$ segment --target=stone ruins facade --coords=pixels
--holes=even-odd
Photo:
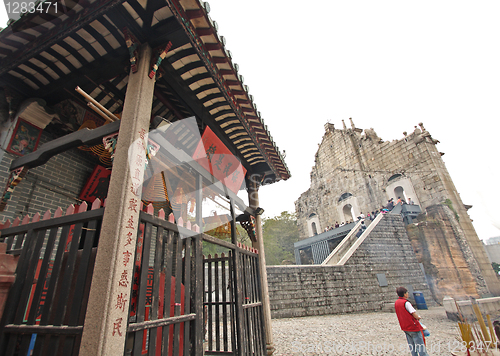
[[[328,226],[353,220],[362,213],[366,215],[385,206],[391,197],[395,201],[400,197],[406,201],[411,198],[424,212],[416,223],[407,226],[408,234],[418,260],[423,264],[430,288],[435,299],[439,301],[445,294],[457,297],[500,295],[500,284],[490,264],[482,243],[477,236],[467,212],[468,207],[462,202],[437,148],[438,140],[434,139],[421,123],[409,134],[404,131],[404,138],[391,141],[383,141],[372,128],[364,130],[356,127],[350,118],[351,128],[347,128],[344,122],[342,130],[329,123],[325,125],[325,133],[315,156],[315,163],[311,172],[311,186],[295,203],[300,235],[303,239],[321,233]]]

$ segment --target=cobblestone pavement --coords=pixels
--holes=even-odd
[[[380,312],[376,313],[353,314],[279,319],[272,319],[273,338],[275,349],[274,356],[325,355],[354,355],[358,356],[373,355],[388,355],[401,356],[410,355],[407,346],[405,335],[401,330],[395,313]],[[450,356],[452,351],[460,351],[461,346],[457,339],[459,334],[456,323],[446,318],[444,307],[435,307],[428,310],[417,310],[431,334],[426,340],[429,356]]]

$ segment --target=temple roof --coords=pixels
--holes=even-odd
[[[161,76],[156,82],[152,114],[173,121],[195,115],[201,133],[208,125],[229,149],[238,157],[250,174],[261,174],[272,181],[287,180],[290,173],[259,112],[236,64],[232,62],[231,54],[225,47],[224,38],[217,33],[217,24],[209,18],[209,4],[195,0],[97,0],[63,1],[58,0],[54,6],[42,11],[27,13],[0,33],[0,87],[23,98],[39,98],[45,100],[49,107],[68,99],[85,103],[75,91],[77,85],[113,113],[122,112],[130,68],[130,57],[124,33],[141,43],[149,43],[150,47],[164,49],[170,40],[172,45],[158,71]],[[58,128],[70,132],[76,129],[62,119]],[[191,146],[187,136],[185,144]]]

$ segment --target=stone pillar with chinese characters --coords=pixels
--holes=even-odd
[[[256,248],[259,253],[259,263],[262,291],[262,301],[264,321],[265,325],[266,341],[267,355],[269,356],[273,354],[274,350],[274,346],[272,334],[270,303],[267,279],[267,274],[265,257],[261,215],[255,215],[255,222],[256,242],[252,242],[252,247]],[[259,205],[259,194],[258,196],[259,182],[257,176],[251,176],[249,180],[248,194],[249,196],[249,207],[255,210]]]
[[[146,44],[140,48],[140,59],[137,72],[130,73],[110,182],[97,253],[80,350],[80,356],[103,356],[124,355],[126,332],[133,279],[134,252],[136,248],[142,186],[146,161],[146,151],[155,80],[148,77],[152,55],[152,49]]]

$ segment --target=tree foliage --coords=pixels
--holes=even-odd
[[[204,232],[209,235],[228,242],[231,242],[231,238],[230,227],[229,223],[224,225],[220,226],[216,229]],[[203,253],[205,256],[218,254],[225,253],[226,255],[229,253],[229,249],[203,240]],[[245,229],[237,223],[236,226],[236,231],[237,241],[242,243],[248,246],[252,246],[252,244]]]
[[[496,274],[499,274],[500,270],[500,264],[499,264],[495,262],[492,263],[493,270],[494,270]]]
[[[268,265],[279,265],[287,263],[294,263],[295,259],[294,254],[294,243],[299,241],[299,234],[297,224],[297,219],[295,214],[284,211],[281,215],[270,218],[265,218],[263,222],[263,233],[265,253],[266,263]]]
[[[263,219],[263,223],[262,227],[264,240],[264,245],[266,261],[267,265],[295,264],[294,249],[294,243],[299,241],[299,236],[296,215],[285,211],[278,216]],[[205,256],[225,253],[226,255],[229,251],[227,248],[211,243],[203,241],[203,253]],[[204,232],[221,240],[231,241],[230,234],[228,229],[224,230],[220,228]],[[248,246],[253,246],[245,230],[237,223],[237,240]]]

